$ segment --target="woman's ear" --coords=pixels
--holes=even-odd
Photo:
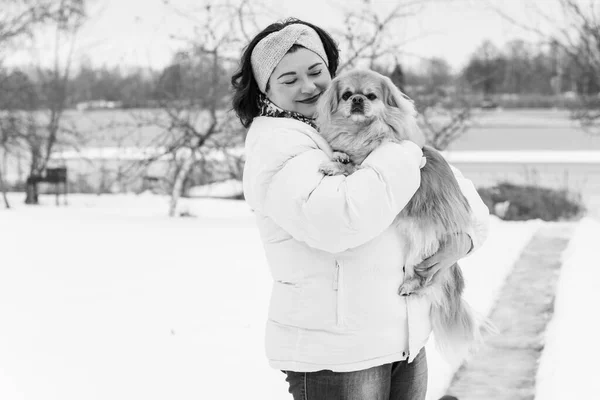
[[[338,93],[339,89],[339,79],[334,79],[329,87],[323,94],[319,100],[316,110],[317,125],[321,126],[322,125],[330,121],[332,116],[337,110],[339,103]]]

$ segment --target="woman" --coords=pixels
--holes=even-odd
[[[421,146],[411,142],[382,144],[364,160],[362,169],[349,176],[325,176],[318,172],[320,164],[330,159],[332,150],[318,133],[313,119],[317,101],[330,84],[338,65],[337,45],[325,31],[307,22],[292,19],[270,25],[256,36],[245,49],[238,72],[231,78],[235,92],[233,107],[244,126],[248,128],[243,188],[246,200],[254,211],[273,279],[272,292],[266,329],[266,353],[271,366],[284,372],[294,399],[424,399],[427,386],[427,366],[424,346],[431,331],[428,300],[412,296],[402,297],[396,293],[403,280],[403,242],[390,224],[420,186]],[[473,209],[474,231],[448,238],[448,245],[435,254],[438,264],[423,274],[430,274],[453,263],[481,245],[487,233],[488,211],[470,182],[457,173],[457,178]]]

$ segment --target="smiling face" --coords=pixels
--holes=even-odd
[[[279,63],[268,80],[267,97],[279,107],[285,110],[298,112],[307,117],[313,117],[316,111],[316,105],[321,95],[329,86],[331,82],[331,77],[325,62],[316,53],[301,47],[294,51],[288,52]]]

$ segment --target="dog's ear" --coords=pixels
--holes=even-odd
[[[414,104],[410,98],[400,91],[396,85],[392,81],[389,77],[382,76],[382,82],[384,101],[388,106],[401,109],[405,114],[416,116],[416,110]]]
[[[384,120],[396,133],[399,139],[407,140],[411,140],[422,148],[425,144],[426,140],[425,136],[417,124],[417,113],[413,102],[397,88],[390,78],[383,76],[382,81],[383,100],[386,105],[386,110],[384,114]]]
[[[338,77],[332,81],[330,86],[323,94],[319,100],[316,109],[316,119],[317,125],[321,126],[327,124],[331,120],[331,116],[336,112],[339,104],[339,91],[340,81]]]

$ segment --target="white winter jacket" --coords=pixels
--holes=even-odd
[[[403,243],[399,234],[390,224],[416,191],[420,183],[421,148],[411,142],[383,144],[371,153],[362,164],[364,168],[348,176],[325,176],[318,171],[319,165],[331,158],[331,148],[318,132],[303,122],[286,118],[256,117],[248,132],[245,147],[246,160],[244,169],[243,186],[246,200],[254,211],[273,280],[266,332],[266,352],[270,365],[276,369],[306,372],[328,369],[339,372],[360,370],[405,359],[411,362],[428,340],[431,330],[429,319],[430,303],[425,299],[414,296],[400,297],[396,292],[403,281]],[[481,200],[472,184],[456,171],[458,181],[473,210],[473,229],[470,233],[475,250],[485,240],[488,226],[488,210]]]

